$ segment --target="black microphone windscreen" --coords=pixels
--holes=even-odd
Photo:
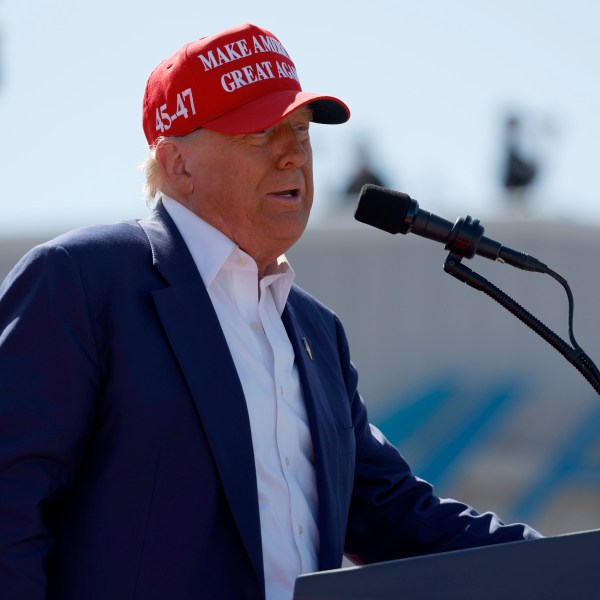
[[[354,216],[356,220],[393,234],[400,233],[408,233],[412,221],[407,217],[414,205],[419,206],[408,195],[397,191],[371,184],[366,184],[361,190]]]

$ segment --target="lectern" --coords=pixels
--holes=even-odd
[[[515,542],[362,566],[304,575],[296,580],[293,600],[517,600],[583,600],[600,598],[600,529],[527,541]]]

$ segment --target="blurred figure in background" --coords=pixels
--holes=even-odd
[[[507,199],[511,204],[523,208],[526,202],[529,189],[535,183],[538,173],[538,161],[533,157],[527,155],[523,148],[523,127],[521,118],[515,114],[511,114],[505,120],[504,158],[503,177],[502,182],[507,195]]]
[[[359,194],[362,188],[366,184],[372,184],[386,187],[386,184],[383,178],[373,165],[373,160],[366,139],[359,139],[355,144],[355,153],[356,157],[355,166],[352,172],[351,177],[344,190],[345,198],[346,202],[353,207],[356,203]]]

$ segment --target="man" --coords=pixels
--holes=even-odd
[[[297,574],[339,567],[344,553],[361,563],[536,537],[540,535],[523,525],[504,525],[492,514],[480,515],[461,503],[435,498],[429,485],[413,476],[398,452],[369,424],[342,327],[336,315],[292,283],[293,273],[283,254],[304,232],[313,199],[312,161],[309,131],[311,122],[338,124],[350,118],[347,106],[336,98],[302,92],[294,65],[280,42],[269,31],[247,24],[189,44],[158,66],[148,80],[143,109],[144,130],[152,152],[147,165],[148,187],[158,202],[148,219],[74,231],[30,251],[11,272],[0,289],[0,588],[4,599],[116,600],[121,599],[290,599]]]

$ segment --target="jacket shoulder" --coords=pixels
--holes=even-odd
[[[81,228],[70,231],[41,244],[41,248],[61,247],[70,252],[84,252],[92,247],[96,251],[102,248],[115,251],[125,246],[134,246],[139,243],[148,244],[147,238],[137,220],[130,220],[111,224],[95,225]]]
[[[70,231],[31,248],[16,264],[7,275],[2,284],[3,289],[12,284],[15,280],[24,277],[53,276],[67,268],[79,271],[83,279],[90,280],[105,273],[114,279],[119,272],[132,273],[143,264],[152,265],[150,244],[143,230],[137,222],[132,220],[108,225],[96,225]]]

